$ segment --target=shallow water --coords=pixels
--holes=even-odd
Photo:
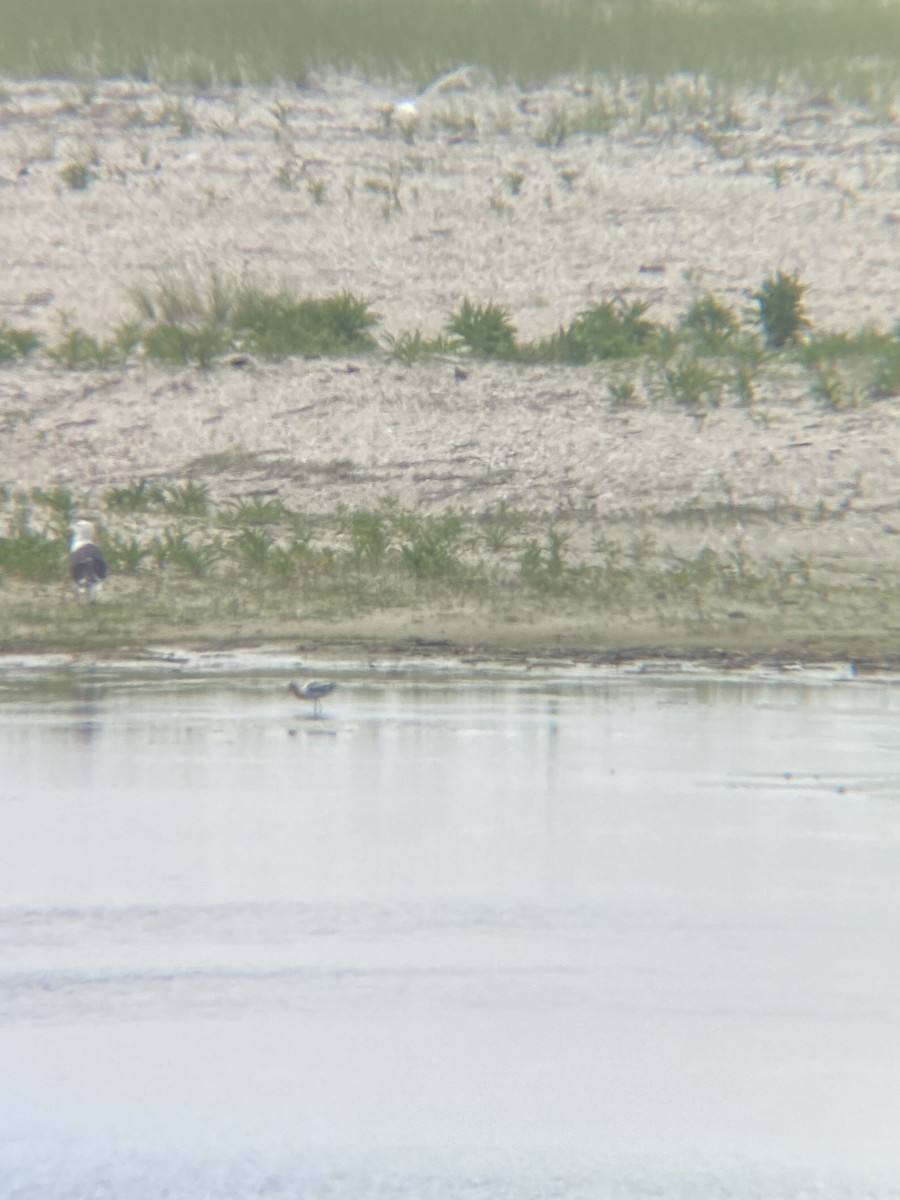
[[[900,1182],[900,903],[896,897],[900,840],[900,691],[894,681],[840,678],[840,671],[717,678],[698,672],[455,669],[449,664],[363,671],[334,664],[340,684],[319,720],[286,693],[287,674],[264,660],[248,671],[195,662],[139,670],[9,670],[0,677],[0,1197],[82,1198],[421,1197],[509,1198],[897,1196]]]

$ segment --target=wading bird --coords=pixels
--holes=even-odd
[[[300,683],[293,681],[288,685],[288,690],[294,695],[300,699],[312,701],[314,706],[314,715],[318,715],[320,708],[320,703],[323,698],[331,693],[336,687],[336,683],[328,681],[311,680]]]
[[[102,582],[107,577],[108,571],[106,562],[100,550],[93,542],[93,527],[88,521],[77,521],[72,527],[68,560],[71,577],[77,588],[79,594],[92,598]]]

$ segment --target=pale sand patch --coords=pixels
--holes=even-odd
[[[549,147],[538,143],[555,114],[582,120],[600,103],[630,103],[589,82],[533,90],[483,86],[424,103],[411,144],[382,115],[392,90],[336,77],[308,90],[251,88],[193,96],[142,84],[102,82],[86,100],[71,83],[9,82],[0,110],[0,318],[59,340],[63,319],[103,337],[133,312],[126,289],[152,285],[157,272],[218,268],[273,285],[284,279],[314,296],[347,289],[373,303],[385,331],[437,331],[463,298],[504,303],[524,339],[548,335],[596,298],[614,295],[651,299],[650,317],[674,323],[702,288],[746,311],[751,291],[776,269],[797,270],[808,287],[808,311],[816,326],[856,329],[869,320],[889,328],[897,314],[898,125],[821,99],[733,92],[729,122],[714,130],[689,83],[673,84],[660,112]],[[107,371],[66,372],[41,361],[0,368],[0,482],[14,489],[66,485],[99,509],[103,489],[142,478],[208,480],[217,499],[262,492],[314,513],[374,504],[386,496],[410,507],[481,512],[502,501],[568,527],[582,549],[604,536],[648,534],[677,548],[701,545],[871,565],[897,563],[900,523],[895,400],[835,413],[809,398],[809,376],[788,366],[763,373],[750,409],[730,401],[701,420],[652,395],[637,366],[552,369],[473,364],[462,382],[444,360],[405,367],[366,357],[345,361],[252,362],[244,368],[166,370],[139,363]],[[58,172],[74,158],[94,161],[99,178],[81,193],[65,187]],[[636,372],[641,405],[625,410],[611,405],[608,382]],[[279,188],[274,177],[287,164],[295,172],[296,189]],[[315,204],[307,180],[324,181],[323,203]],[[378,183],[397,188],[398,208]],[[509,173],[524,176],[514,196]]]

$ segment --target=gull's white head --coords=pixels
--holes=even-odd
[[[392,106],[392,113],[395,119],[399,122],[416,122],[419,118],[419,113],[414,100],[408,99],[395,102]]]
[[[74,523],[71,528],[71,535],[70,550],[74,551],[81,546],[91,543],[93,540],[93,527],[91,523],[87,521],[81,520]]]

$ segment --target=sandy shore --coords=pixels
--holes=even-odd
[[[474,77],[476,86],[437,92],[421,104],[414,128],[387,114],[396,91],[345,78],[325,79],[314,87],[191,95],[124,83],[9,82],[0,109],[0,319],[58,342],[68,324],[104,337],[135,312],[127,290],[185,268],[201,279],[212,268],[321,296],[344,288],[369,300],[381,318],[380,334],[416,329],[435,334],[464,297],[505,304],[523,339],[548,335],[595,299],[616,295],[651,300],[650,318],[673,323],[706,288],[743,312],[763,278],[781,268],[801,273],[814,326],[855,329],[869,321],[888,329],[897,318],[898,122],[834,104],[826,97],[707,92],[677,80],[641,120],[639,99],[584,81],[527,92],[493,86]],[[900,480],[896,398],[836,411],[811,396],[809,374],[785,363],[761,370],[750,406],[728,401],[698,416],[659,396],[656,381],[635,364],[559,369],[472,363],[462,381],[449,360],[422,361],[408,368],[381,355],[356,359],[221,364],[208,371],[160,368],[140,362],[103,370],[66,371],[42,357],[0,368],[0,482],[11,489],[68,486],[99,514],[103,490],[139,479],[207,481],[216,499],[269,494],[311,514],[372,505],[387,497],[419,510],[482,513],[501,502],[562,526],[584,554],[599,537],[649,537],[678,549],[739,547],[752,555],[814,560],[828,569],[894,570],[900,563]],[[543,144],[562,115],[571,127],[616,103],[625,115],[607,134],[572,133],[555,145]],[[83,192],[66,187],[59,172],[74,159],[90,163],[97,177]],[[636,403],[624,408],[612,402],[608,384],[625,376],[636,383]]]

